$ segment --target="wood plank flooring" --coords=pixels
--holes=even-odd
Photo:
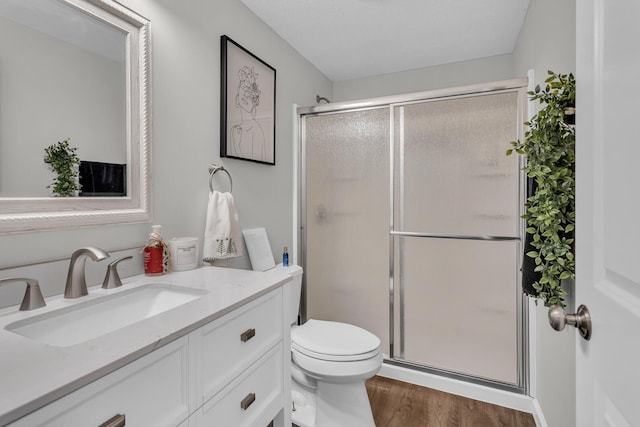
[[[375,422],[377,427],[535,427],[534,417],[530,414],[458,396],[379,376],[376,376],[366,382],[367,390],[371,404]]]

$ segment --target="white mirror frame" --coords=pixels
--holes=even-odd
[[[15,198],[0,198],[0,234],[120,223],[143,222],[151,219],[151,146],[151,55],[149,21],[113,0],[58,0],[127,34],[126,58],[126,117],[127,175],[127,195],[123,197],[85,197]]]

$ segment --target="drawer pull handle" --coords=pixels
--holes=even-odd
[[[241,340],[242,342],[246,342],[255,336],[256,332],[255,329],[252,328],[247,330],[241,334]]]
[[[99,427],[124,427],[126,423],[125,414],[118,414],[101,424],[100,425]]]
[[[247,410],[255,400],[256,396],[255,397],[255,393],[250,393],[242,400],[240,405],[243,410]]]

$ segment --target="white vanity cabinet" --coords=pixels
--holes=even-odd
[[[223,426],[246,427],[255,426],[266,427],[283,406],[283,309],[282,290],[268,294],[252,302],[230,314],[200,329],[202,344],[202,351],[198,353],[203,390],[204,405],[197,413],[195,427]]]
[[[266,427],[283,410],[285,389],[284,379],[285,358],[284,322],[283,309],[284,305],[282,288],[278,288],[229,312],[221,317],[95,381],[16,421],[11,427],[62,426],[100,427],[106,421],[119,414],[125,415],[125,424],[112,424],[132,427],[228,427]]]
[[[188,380],[189,360],[189,339],[185,336],[58,400],[11,424],[12,427],[34,427],[38,426],[57,427],[98,427],[116,415],[125,415],[126,426],[141,426],[174,427],[186,420],[190,414],[189,395],[195,393]]]
[[[254,426],[265,427],[273,420],[282,407],[282,353],[281,348],[277,347],[271,350],[220,393],[203,405],[196,413],[194,427],[230,426],[239,427],[250,427]]]
[[[193,335],[200,333],[201,344],[197,347],[202,349],[197,355],[199,365],[198,369],[203,387],[201,394],[204,400],[198,404],[206,402],[219,392],[236,377],[254,363],[270,349],[282,341],[283,329],[282,325],[283,315],[282,292],[272,292],[255,300],[227,315],[199,329]]]

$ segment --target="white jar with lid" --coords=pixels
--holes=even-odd
[[[184,271],[197,268],[199,264],[199,256],[200,248],[199,239],[195,237],[179,237],[170,239],[167,242],[170,254],[169,261],[169,269],[172,271]]]

